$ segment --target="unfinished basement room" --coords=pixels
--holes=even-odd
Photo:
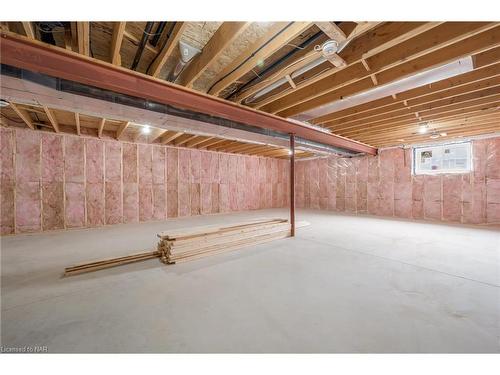
[[[0,22],[1,103],[1,347],[5,353],[500,353],[500,21],[173,21],[149,8],[150,16],[170,21],[4,21]]]

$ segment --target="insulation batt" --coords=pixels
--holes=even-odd
[[[7,234],[87,227],[168,219],[181,216],[204,215],[243,210],[286,206],[289,200],[288,189],[289,163],[282,160],[196,150],[166,146],[115,141],[108,138],[100,139],[19,129],[0,128],[1,152],[1,234]]]
[[[411,175],[411,150],[398,148],[381,150],[377,156],[366,156],[350,158],[332,157],[298,161],[296,165],[296,203],[298,208],[317,208],[345,212],[411,219],[471,224],[500,224],[500,137],[472,140],[473,154],[473,171],[465,174]]]

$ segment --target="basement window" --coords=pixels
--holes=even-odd
[[[425,174],[464,173],[470,172],[472,167],[472,159],[471,142],[462,142],[458,143],[453,143],[438,145],[413,147],[413,171],[414,175]]]

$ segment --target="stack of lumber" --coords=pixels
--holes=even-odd
[[[165,264],[172,264],[196,259],[207,256],[238,249],[246,246],[255,245],[291,236],[290,222],[283,219],[272,219],[268,218],[232,224],[228,226],[209,226],[162,232],[157,235],[160,239],[157,250],[151,251],[110,259],[102,260],[65,268],[65,277],[99,270],[159,257]],[[296,228],[310,224],[306,222],[297,222]]]
[[[158,233],[160,240],[158,244],[158,250],[161,254],[162,261],[168,264],[177,263],[191,260],[228,251],[235,250],[246,246],[259,244],[290,236],[290,225],[288,221],[283,219],[263,219],[234,224],[230,226],[213,226],[192,228],[188,231],[170,231],[167,233]],[[302,226],[308,223],[298,223]]]

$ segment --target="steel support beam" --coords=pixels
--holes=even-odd
[[[4,64],[88,85],[185,109],[203,113],[241,123],[281,132],[286,134],[293,132],[296,136],[328,145],[362,153],[376,154],[377,149],[365,144],[303,125],[299,123],[192,90],[137,72],[101,61],[18,35],[2,31],[0,45],[0,62]]]

